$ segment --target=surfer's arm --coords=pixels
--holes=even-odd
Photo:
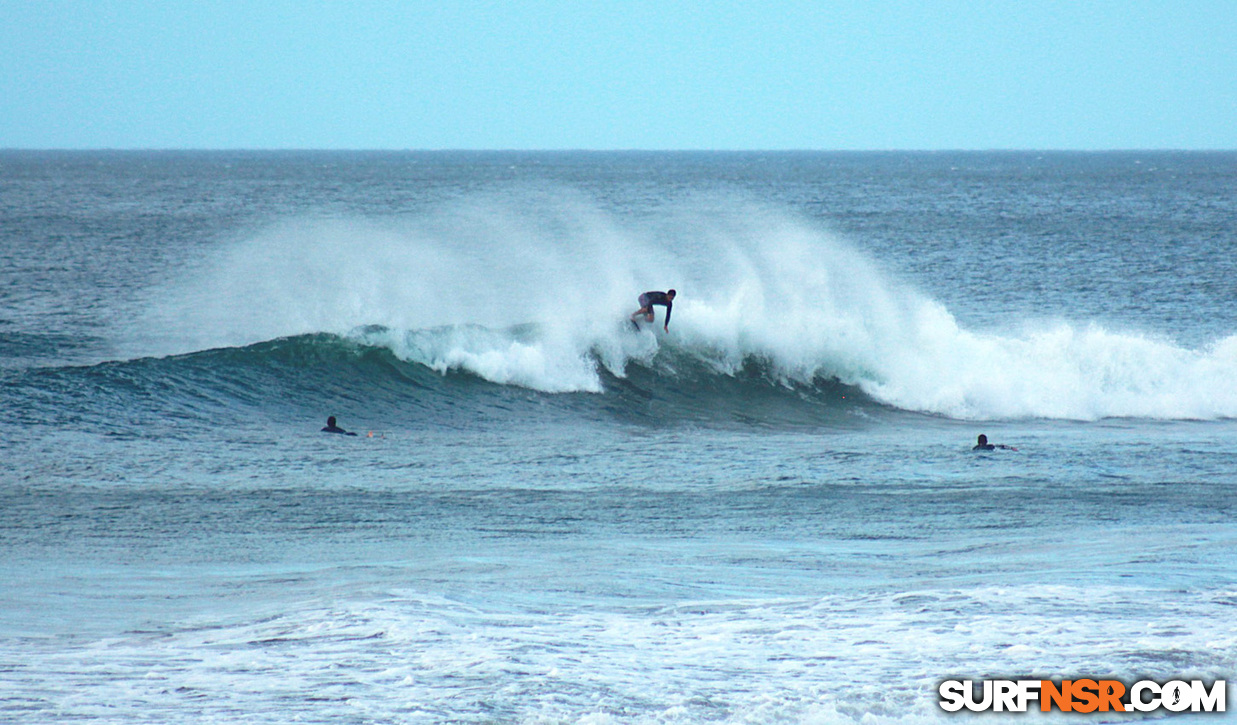
[[[667,302],[666,307],[666,312],[664,326],[664,330],[668,333],[668,326],[671,318],[672,306],[673,302]]]

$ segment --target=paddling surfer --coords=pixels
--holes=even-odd
[[[977,443],[972,450],[977,451],[992,451],[997,449],[1010,450],[1017,450],[1017,449],[1007,445],[995,444],[990,444],[986,435],[982,434],[978,435]]]
[[[329,416],[327,420],[327,426],[321,429],[321,432],[332,433],[353,436],[358,435],[354,432],[349,432],[336,425],[336,418],[333,416]]]

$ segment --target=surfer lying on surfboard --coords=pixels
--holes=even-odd
[[[986,435],[980,434],[978,436],[977,443],[972,450],[979,451],[991,451],[999,449],[1017,451],[1018,449],[1011,446],[999,444],[990,444]]]
[[[666,312],[664,326],[664,331],[668,333],[668,325],[671,317],[673,301],[676,295],[676,289],[671,289],[665,292],[659,291],[651,291],[641,294],[638,299],[641,308],[631,315],[631,320],[635,325],[637,316],[644,315],[646,322],[653,322],[654,318],[653,306],[658,305],[666,307]]]
[[[340,434],[350,436],[356,436],[356,432],[350,432],[336,425],[336,418],[333,416],[329,416],[327,420],[327,426],[321,429],[322,432]]]

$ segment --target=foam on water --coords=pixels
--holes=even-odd
[[[632,363],[646,364],[665,346],[705,361],[721,374],[731,374],[756,359],[789,384],[836,378],[891,406],[953,417],[983,419],[1040,417],[1088,420],[1110,417],[1213,419],[1237,416],[1237,335],[1194,350],[1147,332],[1108,329],[1094,321],[994,320],[990,329],[967,329],[946,309],[824,230],[767,209],[714,200],[667,212],[655,222],[622,224],[571,195],[528,195],[515,199],[466,202],[406,221],[325,220],[289,222],[238,243],[205,261],[198,273],[159,292],[151,317],[129,333],[134,348],[153,355],[245,344],[305,333],[330,332],[389,346],[397,355],[440,371],[464,370],[490,380],[546,392],[601,391],[600,366],[621,377]],[[678,288],[671,336],[660,335],[660,323],[636,336],[624,324],[639,291]]]
[[[1237,628],[1222,596],[1196,592],[1169,597],[1132,588],[1031,585],[831,595],[815,599],[704,601],[652,607],[500,610],[407,591],[278,613],[257,620],[208,622],[169,632],[132,632],[104,640],[25,642],[25,664],[7,677],[5,700],[23,699],[29,713],[125,722],[134,717],[181,723],[203,718],[223,722],[326,721],[342,718],[406,722],[455,721],[645,723],[749,722],[876,723],[950,722],[954,719],[936,707],[935,687],[941,679],[1089,675],[1216,678],[1232,667]],[[1188,630],[1167,624],[1174,621],[1208,622],[1207,626]],[[1115,713],[1096,722],[1127,721]]]

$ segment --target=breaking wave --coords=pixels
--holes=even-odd
[[[518,199],[472,200],[409,221],[301,220],[265,230],[203,260],[188,280],[177,280],[152,296],[151,314],[126,336],[135,358],[248,346],[325,334],[439,375],[462,373],[493,383],[541,393],[611,395],[638,375],[653,375],[663,393],[688,384],[692,396],[734,395],[734,382],[749,377],[798,401],[805,390],[853,391],[877,406],[960,419],[1045,418],[1087,420],[1106,418],[1211,419],[1237,417],[1237,335],[1192,350],[1149,334],[1112,329],[1085,321],[1009,321],[994,330],[965,329],[944,306],[881,270],[871,259],[808,222],[729,200],[709,199],[644,222],[624,224],[583,200],[525,194]],[[668,335],[659,322],[635,333],[626,322],[640,291],[672,287],[679,290]]]

